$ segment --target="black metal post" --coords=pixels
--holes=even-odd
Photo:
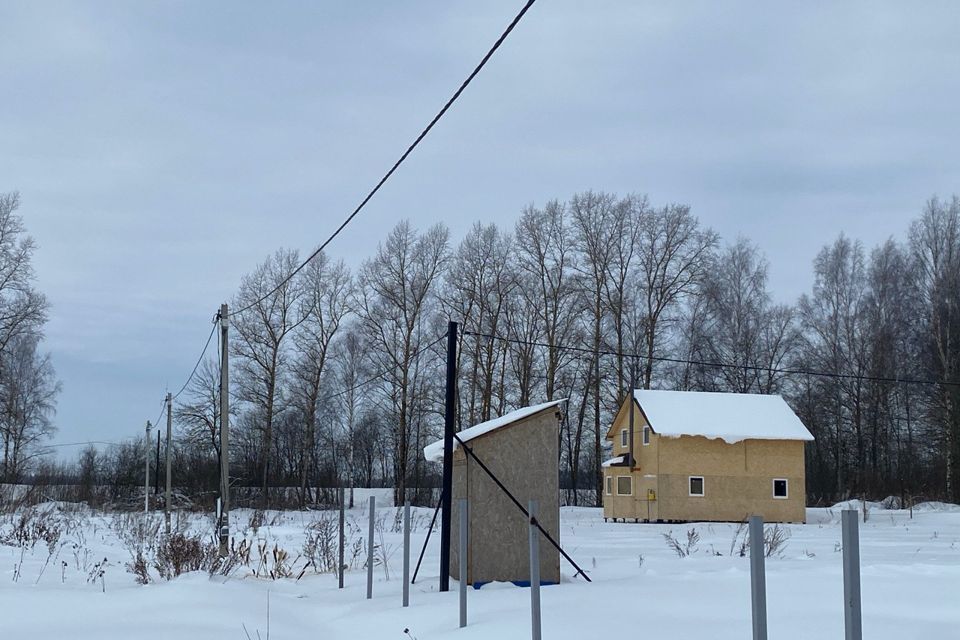
[[[440,580],[439,590],[444,592],[449,590],[451,526],[452,502],[453,442],[455,430],[456,374],[458,324],[451,320],[448,324],[447,345],[446,380],[444,430],[443,463],[441,503],[442,506],[441,531]]]

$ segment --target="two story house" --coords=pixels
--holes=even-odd
[[[603,513],[605,519],[654,522],[669,521],[740,521],[751,515],[761,515],[768,522],[805,522],[805,443],[814,438],[780,395],[644,390],[635,390],[621,406],[606,436],[613,444],[612,457],[603,463],[604,487]]]

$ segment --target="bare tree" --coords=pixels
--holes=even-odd
[[[435,294],[439,284],[439,279],[448,259],[448,230],[439,224],[419,235],[405,220],[394,227],[384,243],[379,246],[375,256],[364,264],[360,274],[360,309],[362,325],[373,370],[384,372],[387,400],[382,417],[392,423],[392,445],[395,497],[399,504],[403,501],[409,481],[408,475],[412,461],[415,470],[420,468],[422,456],[418,455],[418,436],[425,437],[428,433],[417,434],[428,400],[417,392],[423,376],[422,360],[427,354],[423,352],[438,332]]]
[[[293,402],[298,408],[303,430],[303,440],[299,455],[300,504],[302,508],[308,497],[308,468],[316,465],[316,426],[321,389],[331,344],[346,316],[350,313],[353,302],[352,280],[346,266],[341,262],[331,264],[325,254],[321,253],[312,260],[301,274],[300,283],[303,292],[300,314],[302,322],[294,337],[297,353],[293,366]]]
[[[590,388],[584,390],[584,397],[589,391],[593,398],[593,412],[594,458],[600,461],[602,436],[605,431],[601,425],[601,393],[600,352],[603,345],[603,328],[607,307],[605,303],[610,289],[608,278],[618,257],[617,251],[623,240],[617,236],[623,232],[622,217],[623,208],[613,195],[588,191],[573,196],[569,206],[571,214],[576,245],[582,257],[575,265],[581,277],[584,300],[589,310],[591,343],[594,353],[591,366],[593,370],[586,380]],[[598,464],[594,470],[595,504],[601,504],[603,492],[603,476],[602,469]],[[579,461],[574,457],[572,464],[576,467]],[[576,483],[576,471],[572,477]]]
[[[281,379],[285,375],[288,362],[286,339],[303,320],[300,304],[303,294],[300,280],[287,278],[298,265],[298,252],[281,249],[244,278],[232,306],[241,311],[230,316],[237,338],[231,342],[231,349],[236,360],[238,395],[241,400],[254,406],[260,417],[256,426],[260,437],[260,458],[262,499],[264,506],[269,504],[268,486],[273,439],[273,427],[280,403]]]
[[[693,291],[697,282],[702,278],[709,253],[717,243],[717,236],[713,231],[700,229],[699,223],[686,205],[669,205],[651,212],[645,219],[640,238],[639,261],[644,317],[643,333],[645,362],[642,373],[642,386],[648,390],[652,383],[654,360],[661,343],[665,342],[666,326],[671,319],[668,314],[677,308],[684,298]]]
[[[613,211],[613,218],[610,222],[614,232],[609,235],[612,246],[612,258],[609,262],[604,283],[605,303],[609,312],[614,339],[612,343],[617,354],[616,361],[617,387],[613,403],[619,407],[625,395],[627,387],[636,381],[629,374],[624,355],[628,347],[628,336],[631,332],[627,324],[629,308],[638,304],[633,295],[636,291],[631,282],[637,276],[636,269],[641,234],[646,225],[646,220],[651,212],[646,196],[633,194],[621,199]]]
[[[475,335],[467,337],[466,332],[497,335],[505,327],[508,301],[518,283],[512,258],[514,246],[511,236],[502,233],[495,225],[483,226],[475,223],[452,257],[446,278],[447,295],[444,303],[451,318],[461,318],[465,331],[460,336],[458,352],[458,370],[461,374],[459,419],[469,424],[489,420],[495,405],[494,394],[498,396],[497,406],[503,406],[504,384],[501,365],[506,345],[499,341]]]
[[[44,295],[35,290],[33,286],[34,274],[31,261],[35,247],[33,239],[27,235],[21,217],[16,213],[20,204],[19,193],[0,194],[0,351],[5,350],[8,343],[16,337],[30,334],[38,335],[47,318],[48,303]]]
[[[772,304],[768,288],[768,264],[756,246],[743,237],[711,259],[709,268],[702,279],[694,305],[699,308],[688,311],[688,318],[697,318],[698,324],[693,329],[697,335],[687,335],[685,339],[691,342],[688,352],[693,358],[703,361],[723,363],[730,366],[718,367],[704,366],[698,377],[707,390],[733,391],[740,393],[776,393],[780,388],[784,376],[776,371],[792,358],[800,341],[792,307]]]
[[[55,401],[61,387],[56,377],[49,355],[38,352],[38,337],[23,334],[13,339],[0,354],[0,438],[3,446],[2,475],[6,482],[17,482],[28,462],[45,452],[41,443],[56,431],[52,421],[55,410]]]
[[[186,399],[177,403],[174,413],[174,417],[181,431],[183,441],[203,453],[215,457],[219,468],[220,456],[220,372],[219,361],[211,358],[202,362],[186,389]]]
[[[527,304],[538,314],[543,337],[547,344],[545,392],[547,400],[553,400],[556,389],[558,372],[565,361],[572,357],[562,349],[573,330],[577,314],[575,304],[578,300],[578,289],[575,280],[576,255],[567,221],[567,207],[559,201],[550,201],[542,210],[529,205],[523,212],[516,228],[517,261],[525,277],[520,279],[519,291]]]
[[[930,366],[941,381],[957,381],[960,377],[960,198],[954,196],[948,203],[935,198],[928,202],[919,220],[914,223],[910,233],[912,252],[918,266],[917,284],[924,297],[927,311],[925,320],[929,328],[928,349]],[[942,384],[933,396],[935,414],[939,414],[946,452],[946,493],[953,501],[960,502],[960,386]]]
[[[831,426],[816,435],[815,448],[830,447],[833,459],[834,491],[846,485],[847,473],[851,466],[856,472],[851,489],[861,491],[863,478],[858,463],[862,461],[864,447],[863,432],[863,415],[865,392],[863,376],[867,375],[863,310],[866,288],[864,259],[861,245],[841,235],[834,243],[821,250],[814,263],[815,281],[812,294],[802,296],[799,305],[805,336],[802,361],[811,370],[834,372],[855,377],[830,379],[818,378],[814,383],[821,403],[825,408]],[[851,438],[856,452],[852,464],[848,452]]]

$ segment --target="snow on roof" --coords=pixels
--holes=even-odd
[[[560,399],[536,405],[521,408],[494,419],[476,425],[460,431],[457,434],[462,441],[466,442],[485,434],[513,423],[560,404],[567,399]],[[426,459],[432,462],[443,461],[443,440],[441,439],[424,447],[423,451]],[[454,450],[458,447],[459,443],[455,439],[453,443]]]
[[[620,455],[622,456],[617,456],[609,459],[603,462],[601,466],[605,468],[616,465],[621,465],[624,461],[624,456]]]
[[[650,390],[634,390],[634,396],[654,432],[666,437],[701,436],[711,439],[721,439],[728,443],[734,443],[748,439],[788,440],[813,441],[813,437],[787,403],[778,395]]]

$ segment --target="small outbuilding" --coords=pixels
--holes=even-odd
[[[558,441],[561,399],[516,410],[497,418],[460,431],[457,435],[525,508],[531,499],[538,502],[538,522],[555,540],[559,540],[559,484]],[[459,581],[459,547],[460,499],[468,500],[468,568],[467,583],[478,587],[485,583],[498,581],[528,584],[530,573],[528,520],[507,495],[455,439],[454,444],[450,575]],[[539,546],[541,583],[558,583],[560,579],[559,552],[555,547],[542,541]],[[443,458],[443,440],[424,447],[426,460],[441,462]]]
[[[603,511],[605,519],[644,521],[741,521],[750,515],[760,515],[768,522],[805,522],[805,443],[814,438],[780,395],[644,390],[635,390],[621,407],[606,436],[613,443],[612,457],[603,463],[604,488]]]

